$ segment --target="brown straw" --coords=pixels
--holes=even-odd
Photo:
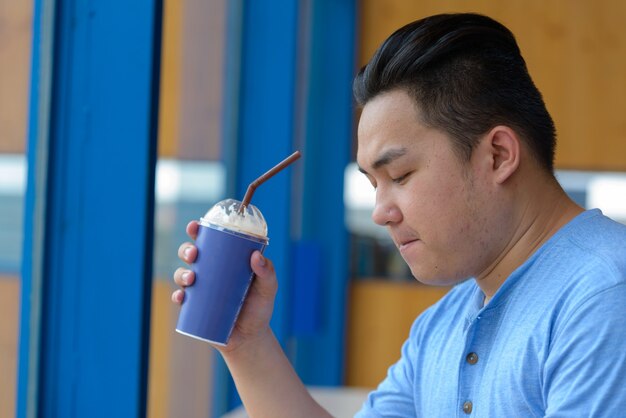
[[[241,205],[239,211],[241,215],[245,209],[249,204],[253,194],[258,186],[263,183],[283,169],[301,157],[300,151],[296,151],[285,159],[261,176],[252,182],[248,187]]]

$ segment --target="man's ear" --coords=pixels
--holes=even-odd
[[[504,183],[519,167],[521,155],[521,141],[517,133],[507,126],[499,125],[490,130],[483,140],[486,141],[487,148],[491,155],[491,168],[494,179],[497,183]]]

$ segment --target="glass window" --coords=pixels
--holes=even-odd
[[[25,187],[25,142],[27,122],[31,43],[32,33],[32,1],[20,1],[0,0],[0,63],[10,63],[10,65],[0,65],[0,130],[2,137],[0,141],[0,319],[0,371],[3,377],[0,381],[0,417],[15,416],[16,398],[18,329],[20,309],[20,268],[21,262],[23,203]]]
[[[414,281],[408,267],[397,250],[385,228],[374,223],[371,217],[375,202],[375,190],[365,176],[359,171],[356,163],[351,163],[345,168],[344,187],[344,203],[346,210],[346,223],[350,236],[350,276],[354,279],[374,278],[397,281]]]
[[[365,176],[359,172],[356,163],[351,163],[346,167],[344,181],[346,217],[346,222],[351,238],[351,277],[355,279],[372,278],[401,281],[414,281],[410,271],[402,259],[384,228],[374,223],[371,218],[375,202],[375,191]],[[600,208],[604,214],[619,222],[626,224],[626,174],[622,172],[557,170],[556,176],[561,185],[572,199],[584,208]]]

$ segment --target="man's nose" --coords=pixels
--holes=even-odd
[[[402,217],[401,213],[398,207],[389,199],[385,199],[377,194],[375,206],[371,216],[372,220],[378,225],[385,226],[391,223],[396,223],[401,221]]]

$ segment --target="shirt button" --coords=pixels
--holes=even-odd
[[[476,353],[472,352],[468,354],[467,353],[466,360],[468,364],[473,365],[477,363],[478,361],[478,356]]]
[[[465,401],[463,405],[463,412],[466,414],[471,414],[473,407],[473,405],[471,401]]]

